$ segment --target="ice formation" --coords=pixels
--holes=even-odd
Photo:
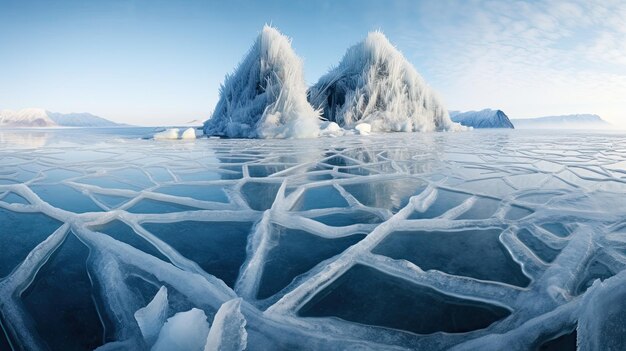
[[[371,32],[365,40],[349,48],[337,67],[324,76],[310,89],[309,98],[312,106],[323,110],[323,117],[344,127],[352,127],[363,122],[370,124],[373,131],[380,132],[405,131],[426,131],[459,129],[458,125],[452,122],[444,105],[440,99],[402,54],[387,39],[381,32]]]
[[[220,90],[220,98],[211,118],[204,123],[204,133],[209,135],[250,138],[306,138],[317,137],[319,133],[319,113],[315,111],[307,101],[307,87],[304,80],[302,61],[292,50],[290,39],[280,33],[276,29],[266,25],[244,59],[239,65],[233,74],[227,76]]]
[[[202,139],[193,143],[160,143],[105,135],[82,137],[47,131],[47,138],[58,141],[43,148],[15,144],[0,130],[0,324],[0,347],[12,343],[17,349],[40,350],[52,349],[149,350],[144,334],[148,314],[159,316],[165,305],[161,286],[167,288],[169,322],[161,328],[159,347],[176,336],[200,351],[217,340],[252,350],[308,349],[315,350],[449,350],[536,349],[560,343],[583,349],[624,348],[623,328],[626,256],[626,200],[626,137],[616,133],[531,133],[487,130],[483,133],[398,133],[291,141]]]
[[[507,128],[514,129],[514,126],[506,114],[501,110],[484,109],[480,111],[469,111],[465,112],[451,111],[450,114],[452,121],[459,123],[464,126],[475,128]]]
[[[246,349],[247,343],[247,333],[245,329],[246,322],[245,317],[241,312],[241,298],[234,299],[224,303],[220,308],[216,314],[208,336],[206,345],[204,351],[242,351]]]
[[[209,324],[206,316],[203,310],[194,308],[186,312],[180,312],[168,319],[161,329],[157,340],[151,350],[154,351],[170,351],[175,350],[198,351],[203,351],[209,331]]]

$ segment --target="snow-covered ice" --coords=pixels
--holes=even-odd
[[[152,130],[119,129],[115,131],[21,131],[0,131],[0,331],[0,348],[12,343],[17,349],[110,350],[145,350],[189,343],[199,351],[225,342],[231,349],[268,350],[294,349],[447,350],[568,348],[595,349],[623,349],[626,273],[626,135],[617,133],[487,130],[458,133],[399,133],[337,136],[303,140],[199,139],[194,142],[160,142],[140,138]],[[338,127],[329,123],[323,126],[330,133]]]

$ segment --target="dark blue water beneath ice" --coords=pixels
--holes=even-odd
[[[339,340],[349,349],[357,339],[376,347],[393,346],[439,350],[510,332],[533,333],[529,326],[560,306],[579,303],[596,282],[613,280],[626,266],[623,214],[626,209],[626,162],[624,138],[613,134],[565,135],[558,138],[513,131],[407,134],[315,140],[235,140],[159,141],[143,139],[153,128],[116,128],[110,129],[26,130],[0,131],[0,290],[0,321],[8,333],[0,332],[0,350],[8,350],[28,334],[51,350],[86,350],[112,342],[140,340],[133,312],[149,303],[161,286],[168,287],[169,317],[192,308],[204,309],[210,323],[222,301],[210,300],[214,296],[241,296],[244,300],[251,349],[328,345],[322,340]],[[577,335],[571,318],[559,315],[556,329],[531,340],[514,340],[532,349],[565,350],[575,347]],[[113,311],[103,291],[115,266],[119,287],[106,286],[127,299],[129,311]],[[60,246],[47,246],[45,240],[66,222],[71,226]],[[10,313],[17,313],[30,323],[30,330],[13,330]],[[112,266],[104,266],[94,253],[109,253],[123,250],[125,257],[106,256]],[[15,275],[21,266],[33,268],[32,277]],[[204,281],[189,288],[190,277]],[[26,259],[39,249],[47,253]],[[117,320],[114,312],[129,318]],[[554,291],[564,292],[555,299]]]

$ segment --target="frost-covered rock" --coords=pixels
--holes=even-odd
[[[226,302],[222,305],[216,314],[208,336],[206,345],[204,351],[240,351],[246,349],[247,343],[246,320],[240,309],[241,305],[241,298],[237,298]]]
[[[157,340],[151,351],[171,351],[175,350],[196,351],[202,351],[205,345],[209,331],[209,324],[205,312],[199,309],[193,308],[186,312],[181,312],[168,319],[161,329]]]
[[[168,312],[168,296],[166,287],[162,286],[153,299],[148,305],[136,311],[134,317],[138,324],[146,344],[151,345],[155,342],[161,328],[165,322]]]
[[[196,135],[195,128],[188,128],[182,132],[181,135],[181,139],[196,139]]]
[[[464,126],[476,128],[507,128],[514,129],[514,126],[506,114],[501,110],[484,109],[480,111],[466,111],[468,112],[451,111],[450,114],[452,121],[459,123]]]
[[[301,58],[296,55],[291,47],[290,39],[280,33],[275,29],[266,25],[255,42],[247,55],[233,74],[227,76],[221,88],[219,101],[211,118],[204,123],[204,134],[232,137],[257,138],[302,138],[317,137],[319,133],[319,115],[307,101],[307,87],[305,83]]]
[[[337,67],[324,76],[310,89],[309,99],[314,107],[323,110],[323,117],[338,124],[344,128],[351,128],[362,122],[370,124],[373,132],[407,131],[426,131],[460,129],[461,127],[450,120],[447,110],[439,98],[402,54],[378,31],[369,34],[365,40],[349,48]]]

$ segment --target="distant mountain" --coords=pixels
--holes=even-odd
[[[103,118],[94,115],[89,113],[73,113],[65,114],[48,112],[48,116],[59,126],[77,127],[106,127],[117,126],[118,124]]]
[[[23,109],[19,111],[4,110],[0,111],[0,126],[17,127],[49,127],[58,125],[48,116],[47,111],[41,109],[30,108],[26,109]]]
[[[534,118],[512,119],[515,126],[521,129],[603,129],[610,128],[611,124],[603,120],[600,116],[593,114],[574,114],[570,115],[550,116]]]
[[[500,110],[485,109],[480,111],[470,111],[466,112],[450,111],[450,116],[453,122],[461,123],[461,125],[476,128],[507,128],[514,129],[514,125],[505,113]]]
[[[5,110],[0,111],[0,127],[55,127],[59,126],[68,127],[108,127],[117,126],[118,124],[100,117],[87,113],[73,113],[65,114],[52,112],[37,108],[28,108],[17,111]]]

